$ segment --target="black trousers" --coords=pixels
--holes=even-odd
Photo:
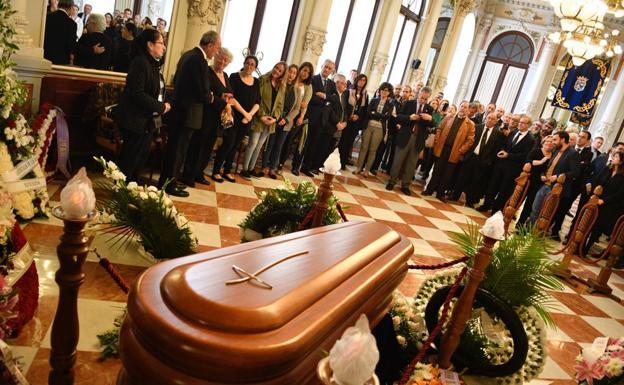
[[[523,209],[519,218],[518,223],[523,224],[529,219],[532,209],[533,203],[535,199],[537,193],[542,186],[544,182],[530,181],[529,189],[528,189]]]
[[[383,153],[380,166],[388,172],[389,172],[392,166],[394,159],[396,148],[395,144],[396,132],[394,133],[388,133],[388,140],[385,146],[385,152]],[[379,165],[376,165],[377,159],[373,165],[373,169],[376,170]]]
[[[313,158],[310,164],[313,166],[308,170],[314,170],[322,167],[324,162],[337,146],[338,142],[334,136],[334,133],[323,132],[319,136],[317,143],[317,149],[313,155]],[[308,159],[307,156],[306,154],[306,159]]]
[[[321,134],[322,129],[322,125],[320,121],[316,122],[311,122],[308,126],[308,135],[305,143],[302,169],[310,171],[314,169],[316,165],[317,160],[319,157],[318,153],[319,149],[318,145]]]
[[[359,121],[354,122],[350,121],[347,125],[343,131],[338,145],[340,156],[341,165],[346,166],[348,162],[351,158],[353,149],[354,142],[360,129]]]
[[[292,170],[299,170],[304,155],[305,147],[300,151],[299,150],[304,130],[308,126],[304,124],[300,126],[293,126],[290,131],[282,148],[282,151],[280,157],[280,166],[284,165],[292,153],[293,157],[292,166]]]
[[[462,192],[466,194],[466,203],[475,203],[474,198],[474,193],[471,194],[473,185],[473,181],[481,179],[482,174],[480,168],[482,164],[478,155],[474,155],[463,163],[461,170],[454,171],[459,174],[456,182],[452,189],[451,199],[458,200],[461,196]],[[471,200],[471,195],[473,200]]]
[[[221,168],[223,168],[223,173],[227,174],[231,173],[232,166],[236,152],[242,140],[248,131],[250,124],[244,124],[237,124],[225,130],[223,134],[223,142],[217,151],[213,166],[212,175],[220,173]]]
[[[573,193],[566,197],[562,196],[561,195],[559,204],[553,220],[552,229],[552,235],[558,235],[561,229],[563,223],[567,214],[575,200],[579,196],[580,192],[571,192]]]
[[[123,144],[118,162],[121,172],[125,174],[127,178],[127,181],[137,181],[138,175],[142,167],[144,167],[149,155],[150,145],[153,138],[153,133],[149,132],[137,133],[124,129],[120,129],[123,140]]]
[[[180,125],[178,127],[174,126],[168,133],[168,137],[160,178],[158,184],[161,188],[167,180],[175,181],[179,179],[182,166],[185,162],[191,137],[196,130]]]
[[[452,146],[444,146],[440,156],[436,159],[433,170],[433,174],[429,183],[425,189],[429,192],[436,192],[437,196],[440,197],[444,196],[455,170],[457,164],[448,162],[448,160],[452,150]]]
[[[188,153],[184,165],[184,170],[182,178],[183,181],[188,184],[193,184],[196,180],[200,180],[204,178],[203,172],[209,162],[217,136],[216,128],[204,128],[203,129],[197,130],[192,134],[191,141],[188,148]]]
[[[499,160],[500,163],[496,164],[491,175],[490,182],[485,197],[484,205],[491,208],[495,212],[502,209],[508,199],[511,195],[515,187],[515,180],[522,170],[504,163]]]

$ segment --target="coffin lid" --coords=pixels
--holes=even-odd
[[[258,246],[254,248],[242,247],[234,248],[232,252],[214,258],[195,260],[176,266],[165,275],[160,284],[161,295],[168,308],[179,317],[228,333],[260,333],[278,329],[288,323],[389,249],[401,241],[401,236],[384,225],[372,223],[355,223],[351,226],[342,226],[332,231],[330,226],[325,228],[329,231],[317,232],[314,237],[304,236],[277,243],[258,242]],[[227,286],[224,281],[240,278],[231,267],[235,265],[251,273],[292,254],[306,251],[273,267],[257,276],[274,287],[270,290],[248,282]],[[345,233],[343,237],[337,237],[336,231]]]

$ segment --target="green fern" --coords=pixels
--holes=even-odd
[[[555,326],[548,309],[554,309],[555,303],[547,290],[563,290],[563,284],[554,274],[559,264],[549,258],[546,238],[533,231],[531,227],[517,226],[514,234],[499,242],[493,251],[492,260],[486,271],[485,277],[481,284],[483,288],[493,293],[513,307],[532,306],[548,326]],[[483,239],[479,232],[479,226],[473,223],[462,233],[457,233],[451,237],[461,252],[471,256],[475,255]]]

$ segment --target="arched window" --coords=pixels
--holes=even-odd
[[[533,58],[534,52],[533,43],[525,34],[515,31],[510,31],[500,35],[491,42],[487,50],[487,55],[480,72],[472,98],[483,103],[493,103],[503,106],[506,111],[512,111],[515,106],[521,88],[525,79],[528,68]]]
[[[409,62],[417,33],[418,27],[424,11],[426,2],[423,0],[403,0],[399,16],[392,39],[388,64],[382,77],[383,80],[391,82],[393,84],[400,83],[404,80],[405,73],[410,63]]]
[[[380,0],[334,0],[332,4],[327,28],[326,41],[323,49],[323,53],[316,66],[320,67],[325,59],[332,59],[336,64],[336,71],[347,75],[352,68],[361,71],[371,37],[373,25],[381,2]]]
[[[222,45],[233,52],[234,58],[232,62],[228,67],[227,72],[234,72],[239,70],[242,66],[244,58],[242,52],[246,47],[252,52],[262,51],[263,60],[259,65],[261,72],[269,71],[276,62],[287,59],[295,26],[297,15],[301,0],[227,0],[223,24],[221,31]]]
[[[449,17],[440,17],[438,21],[430,49],[425,63],[420,64],[424,66],[424,75],[423,80],[426,85],[430,75],[437,62],[444,38],[451,20]]]

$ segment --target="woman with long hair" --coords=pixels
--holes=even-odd
[[[280,61],[274,65],[271,71],[263,75],[259,78],[260,98],[260,109],[258,114],[254,118],[252,123],[250,139],[244,157],[243,168],[240,174],[242,177],[249,180],[252,176],[257,177],[261,177],[265,174],[261,171],[255,171],[255,165],[259,154],[268,136],[274,132],[276,127],[277,119],[281,116],[283,107],[285,90],[284,83],[287,67],[287,63]]]
[[[365,74],[358,74],[353,81],[352,87],[349,91],[349,102],[353,107],[353,112],[341,136],[339,143],[339,147],[342,169],[345,170],[347,165],[351,159],[353,145],[359,131],[365,127],[369,101],[366,89],[368,79]]]
[[[119,162],[120,169],[127,177],[129,181],[136,181],[140,170],[147,160],[151,142],[161,125],[161,116],[169,111],[171,107],[169,103],[165,101],[165,81],[160,71],[161,59],[166,51],[161,34],[155,30],[145,32],[135,40],[135,56],[130,65],[126,78],[126,85],[117,107],[113,115],[115,121],[119,126],[123,141]]]
[[[546,136],[541,142],[541,147],[535,148],[527,155],[527,162],[531,162],[531,170],[529,182],[529,187],[527,192],[523,210],[519,218],[518,223],[524,223],[529,219],[536,194],[543,184],[541,180],[541,175],[547,171],[547,164],[551,157],[554,147],[553,138],[550,136]]]
[[[599,185],[603,187],[603,192],[598,202],[599,206],[599,213],[591,234],[585,247],[586,253],[597,240],[603,234],[610,235],[614,228],[618,218],[624,214],[624,152],[613,150],[611,156],[610,165],[603,170],[595,180],[595,186]],[[619,269],[624,259],[620,257]]]
[[[362,138],[362,142],[356,168],[354,174],[362,173],[363,177],[367,177],[376,156],[378,147],[384,138],[387,131],[387,121],[392,109],[392,104],[390,96],[394,90],[390,83],[384,82],[379,86],[379,96],[372,99],[368,107],[367,114],[368,119],[366,128],[363,131]]]

